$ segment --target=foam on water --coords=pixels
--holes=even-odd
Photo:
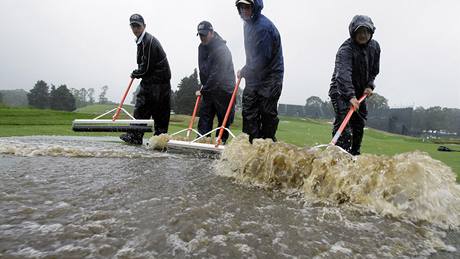
[[[163,151],[167,149],[167,143],[171,140],[175,140],[180,141],[189,142],[193,140],[193,138],[177,135],[174,136],[166,134],[162,134],[158,136],[153,136],[149,139],[148,146],[149,148],[154,150]],[[195,140],[196,143],[209,144],[215,144],[212,139],[213,138],[204,138],[196,141]]]
[[[162,134],[159,136],[153,136],[149,139],[148,146],[150,149],[162,151],[166,149],[167,145],[167,144],[171,138],[171,136],[167,134]]]
[[[152,152],[144,146],[131,146],[122,144],[121,141],[116,138],[104,137],[106,138],[90,137],[77,137],[37,136],[35,137],[24,137],[0,138],[0,154],[5,154],[9,155],[33,157],[40,156],[65,157],[84,157],[88,158],[92,157],[107,158],[143,158],[164,157],[169,155],[164,153]]]
[[[416,223],[423,222],[428,222],[442,228],[458,228],[460,224],[460,187],[456,182],[456,176],[450,168],[441,162],[433,159],[427,154],[419,151],[392,156],[362,155],[355,158],[334,145],[323,150],[319,148],[301,148],[281,142],[275,143],[269,140],[255,140],[253,146],[249,143],[246,135],[241,135],[232,141],[226,148],[216,167],[219,174],[234,178],[240,183],[289,191],[301,192],[305,198],[318,200],[330,204],[350,204],[376,213],[380,215],[406,219]]]

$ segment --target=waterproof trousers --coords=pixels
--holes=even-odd
[[[215,89],[208,92],[202,92],[202,100],[200,106],[198,128],[198,132],[203,135],[209,132],[213,129],[214,118],[217,114],[218,124],[219,128],[223,123],[229,103],[233,94],[219,89]],[[229,129],[231,124],[233,123],[235,111],[234,104],[225,127]],[[225,130],[222,137],[222,142],[225,143],[229,137],[229,133]],[[216,137],[219,133],[219,131],[216,131]]]
[[[153,118],[154,122],[154,135],[167,134],[169,125],[171,106],[170,108],[171,88],[170,83],[160,84],[147,84],[142,81],[136,96],[134,115],[135,119],[148,119]],[[142,139],[144,134],[143,132],[128,132],[129,135],[137,139]]]
[[[244,90],[242,104],[243,108],[242,112],[243,120],[243,132],[249,135],[249,140],[252,144],[253,139],[258,138],[271,139],[276,142],[276,137],[275,137],[279,121],[277,107],[278,109],[278,101],[280,97],[282,88],[282,80],[272,80],[256,86],[246,86]]]
[[[336,145],[341,147],[348,152],[353,155],[360,155],[360,150],[364,132],[365,123],[367,119],[367,106],[364,100],[360,106],[358,111],[354,112],[348,124],[345,128],[337,142]],[[331,101],[335,114],[335,118],[333,126],[332,136],[334,136],[337,131],[340,127],[349,110],[351,106],[350,102],[338,94],[331,95]]]

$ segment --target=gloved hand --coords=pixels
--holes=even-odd
[[[139,74],[140,76],[139,70],[135,69],[137,70],[134,70],[131,74],[131,78],[134,78],[139,79],[140,78]]]
[[[373,91],[372,88],[365,88],[364,93],[365,95],[366,93],[368,97],[372,96],[373,95]]]
[[[240,79],[244,77],[243,72],[244,66],[243,68],[237,71],[237,78]]]
[[[199,90],[195,92],[196,97],[197,96],[200,96],[201,94],[201,90],[200,92]]]

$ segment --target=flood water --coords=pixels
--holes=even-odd
[[[263,142],[250,147],[243,143],[244,139],[235,141],[221,160],[190,154],[161,153],[147,148],[124,145],[115,138],[49,137],[22,137],[18,138],[0,138],[0,258],[165,258],[174,257],[223,258],[364,258],[409,257],[460,258],[460,233],[457,228],[460,204],[460,188],[450,180],[448,170],[438,163],[417,155],[395,158],[368,157],[366,164],[360,160],[334,155],[334,159],[327,160],[328,151],[307,151],[284,145],[276,146],[285,158],[266,156],[273,153]],[[343,181],[341,177],[332,179],[331,172],[335,171],[313,161],[321,161],[333,164],[339,158],[351,167],[341,167],[343,173],[353,166],[371,174],[360,175],[363,180]],[[403,165],[407,159],[419,159],[428,168],[444,170],[441,178],[419,177],[404,181],[404,177],[413,177],[423,169],[406,170]],[[386,162],[393,163],[390,169],[369,166]],[[357,179],[357,175],[341,173],[343,178]],[[438,185],[442,192],[433,187],[427,188],[427,182]],[[373,179],[372,171],[380,172],[381,176]],[[393,182],[405,183],[394,188]],[[393,186],[392,193],[384,186]],[[363,191],[371,185],[375,189]],[[287,163],[286,157],[294,160]]]

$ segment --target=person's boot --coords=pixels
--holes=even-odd
[[[136,145],[142,145],[142,138],[140,138],[134,135],[135,134],[126,133],[121,135],[120,134],[120,139],[129,144]]]
[[[354,129],[352,135],[352,142],[351,149],[350,153],[355,156],[357,156],[361,154],[360,150],[363,138],[364,131],[363,130],[359,128],[360,129]]]
[[[358,156],[361,155],[360,150],[353,150],[353,148],[350,152],[350,154],[354,156]]]

